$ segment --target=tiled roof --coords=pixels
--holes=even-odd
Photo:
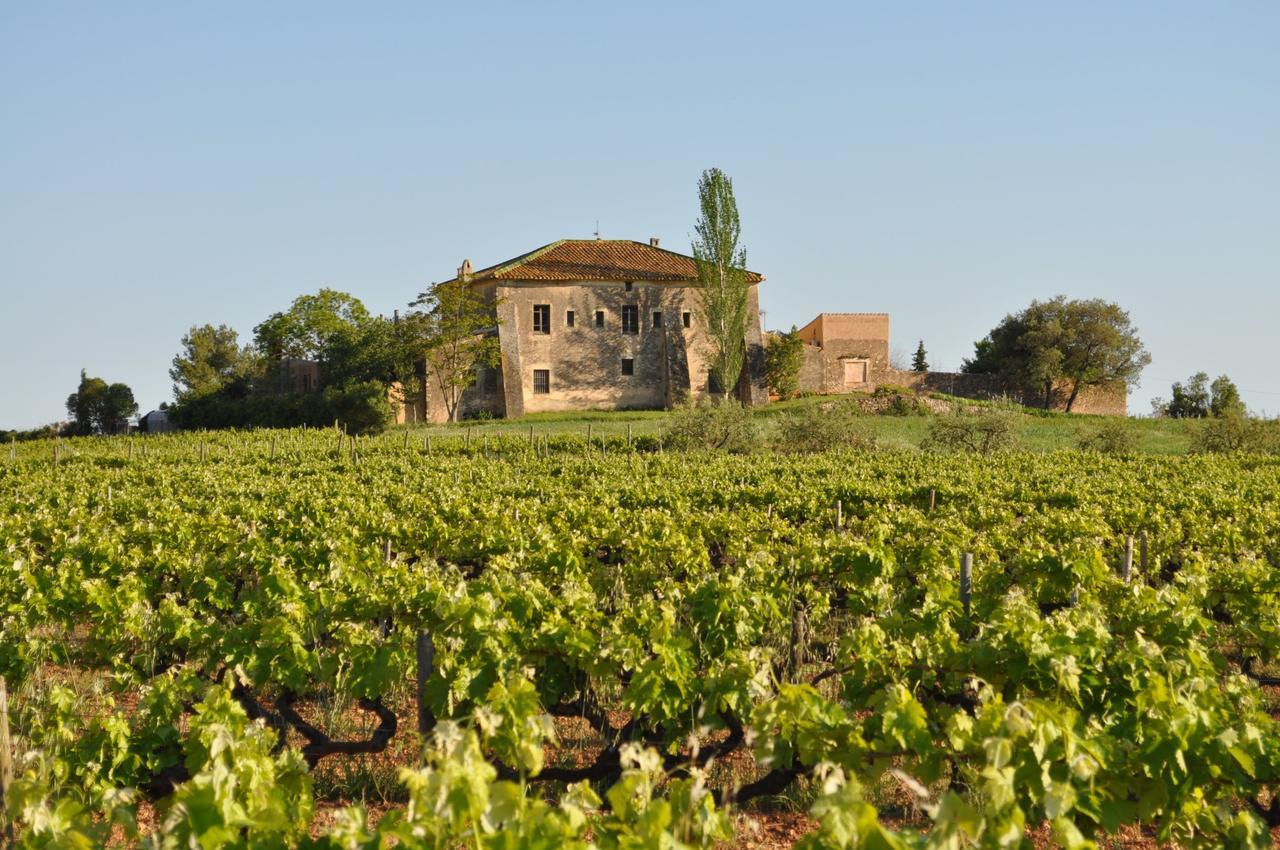
[[[571,281],[609,280],[626,281],[691,281],[698,277],[694,258],[644,243],[627,240],[573,239],[557,241],[505,262],[472,273],[470,281],[499,280]],[[764,276],[748,271],[748,279],[759,283]]]

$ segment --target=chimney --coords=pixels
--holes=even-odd
[[[472,274],[472,265],[470,259],[464,259],[462,266],[458,270],[458,278],[464,278]]]
[[[660,241],[659,237],[651,237],[649,241],[650,246],[655,248],[659,247]]]

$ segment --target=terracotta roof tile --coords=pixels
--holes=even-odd
[[[647,244],[630,240],[575,239],[558,241],[502,263],[471,273],[472,282],[488,280],[583,281],[590,280],[650,281],[687,281],[696,279],[697,272],[694,258]],[[763,280],[763,275],[748,271],[749,280],[756,282]]]

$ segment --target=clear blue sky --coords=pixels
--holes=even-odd
[[[230,323],[247,339],[258,320],[325,285],[353,292],[377,313],[404,307],[428,282],[449,276],[465,256],[481,267],[561,237],[631,237],[686,251],[696,212],[695,181],[703,168],[718,165],[735,179],[750,266],[768,276],[761,295],[769,328],[802,324],[821,311],[890,311],[894,347],[908,353],[922,337],[936,367],[954,368],[995,321],[1038,296],[1106,297],[1127,307],[1154,357],[1130,411],[1145,414],[1149,398],[1196,370],[1231,374],[1253,408],[1280,413],[1280,2],[698,3],[593,3],[4,3],[0,19],[0,427],[28,427],[61,418],[80,369],[132,386],[144,411],[171,397],[166,368],[191,324]]]

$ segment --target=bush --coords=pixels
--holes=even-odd
[[[665,447],[677,450],[713,449],[737,453],[751,452],[757,445],[759,438],[758,428],[750,410],[733,399],[719,402],[709,401],[677,408],[663,433],[662,440]]]
[[[960,451],[984,455],[1013,448],[1017,444],[1018,414],[1011,410],[999,408],[979,413],[969,413],[958,407],[953,414],[936,417],[921,448],[948,451]]]
[[[349,433],[364,434],[381,432],[391,422],[393,408],[384,385],[376,381],[361,381],[326,388],[323,392],[311,392],[280,394],[257,394],[239,398],[222,393],[213,393],[192,399],[170,408],[170,416],[181,429],[210,429],[266,427],[325,427],[339,420]]]
[[[782,399],[793,397],[799,389],[799,374],[804,362],[805,344],[793,325],[789,333],[775,335],[771,337],[765,351],[765,375],[768,386]]]
[[[1280,454],[1280,422],[1270,422],[1258,419],[1253,419],[1238,413],[1229,413],[1220,418],[1208,420],[1194,435],[1192,451],[1203,453],[1234,453],[1239,452],[1273,454]]]
[[[783,452],[812,453],[843,449],[863,451],[875,449],[875,437],[867,432],[855,406],[849,403],[829,402],[825,404],[807,406],[783,415],[778,422],[778,431],[775,441],[776,449]]]
[[[1113,419],[1106,422],[1099,428],[1081,436],[1078,445],[1081,450],[1091,450],[1106,454],[1121,455],[1134,453],[1138,446],[1137,436],[1127,421],[1120,419]]]

